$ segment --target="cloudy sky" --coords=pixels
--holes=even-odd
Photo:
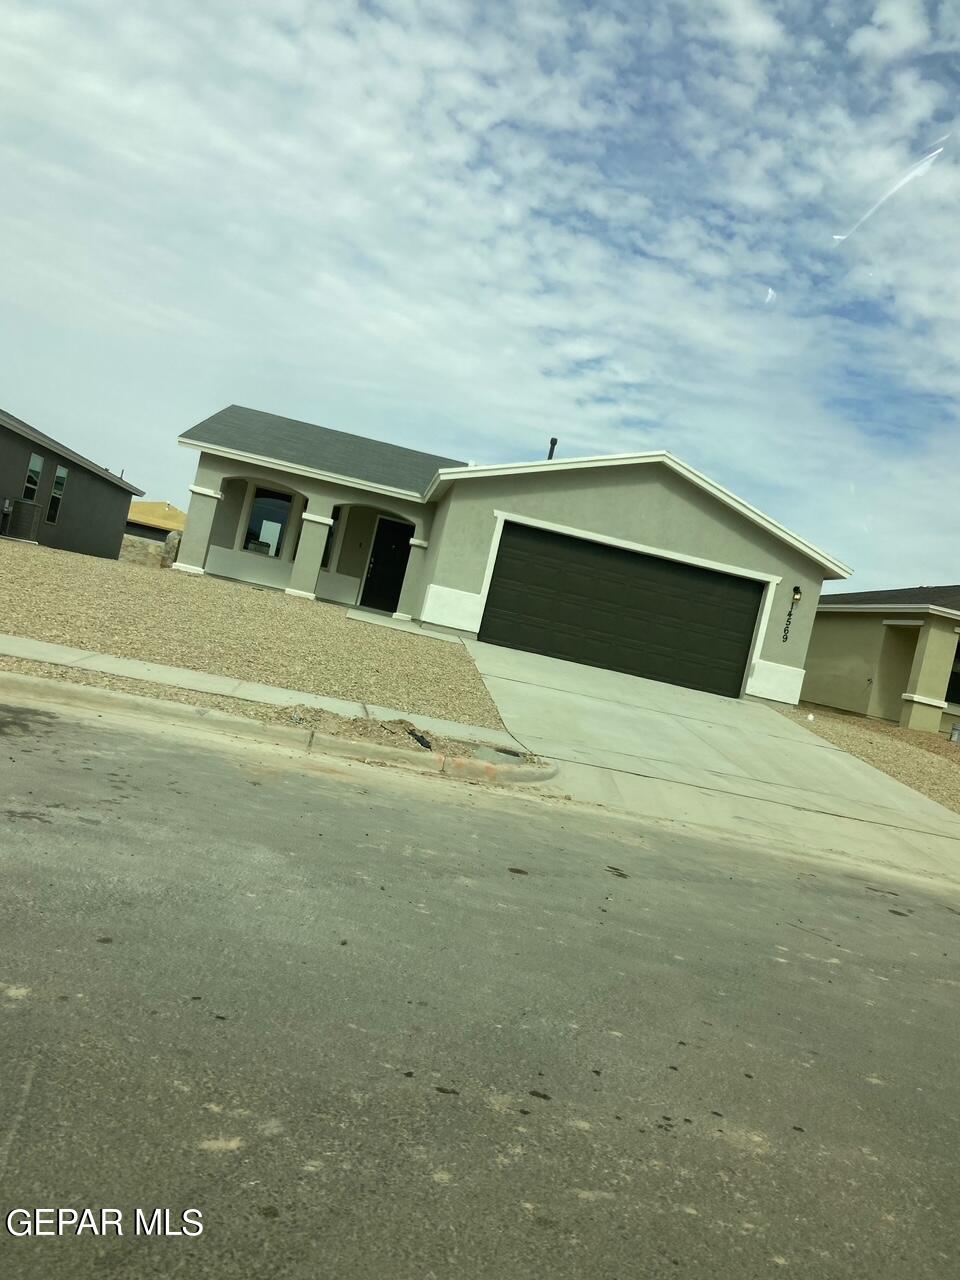
[[[478,462],[541,458],[554,434],[562,456],[667,448],[852,566],[857,588],[960,580],[960,505],[955,494],[960,389],[960,8],[955,1],[753,0],[524,0],[385,0],[381,3],[239,0],[6,0],[0,10],[0,264],[0,405],[181,506],[196,456],[176,446],[177,433],[232,401]],[[901,179],[909,179],[863,223],[856,224]]]

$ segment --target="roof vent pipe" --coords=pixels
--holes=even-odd
[[[549,451],[547,460],[552,460],[554,457],[555,451],[559,440],[555,437],[550,439]]]

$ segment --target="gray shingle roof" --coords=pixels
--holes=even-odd
[[[5,411],[0,408],[0,425],[4,426],[36,444],[53,452],[96,475],[139,497],[143,496],[144,492],[126,480],[93,462],[70,448]]]
[[[862,592],[825,593],[821,598],[820,604],[879,605],[934,605],[946,608],[960,610],[960,585],[944,585],[940,586],[920,586],[907,588]]]
[[[226,448],[382,486],[422,494],[439,468],[467,465],[458,460],[415,450],[232,404],[181,434],[181,439]]]

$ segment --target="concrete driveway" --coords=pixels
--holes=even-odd
[[[731,699],[478,642],[466,642],[507,728],[528,750],[560,763],[554,787],[574,798],[648,816],[829,851],[868,853],[873,861],[960,875],[960,820],[957,815],[811,733],[762,703]]]

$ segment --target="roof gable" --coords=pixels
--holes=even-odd
[[[70,448],[5,411],[0,408],[0,426],[4,426],[34,443],[57,454],[78,466],[136,496],[142,497],[145,492],[126,480],[93,462]]]
[[[838,608],[844,605],[857,607],[911,605],[926,606],[933,605],[960,611],[960,585],[943,585],[939,586],[923,586],[875,591],[831,593],[822,597],[821,604]]]
[[[613,467],[630,467],[658,464],[665,466],[821,567],[827,577],[835,579],[850,577],[851,569],[721,486],[668,452],[659,451],[647,453],[547,460],[534,463],[450,468],[440,470],[425,494],[428,500],[438,499],[453,484],[485,477],[544,474],[560,471],[585,470]]]

